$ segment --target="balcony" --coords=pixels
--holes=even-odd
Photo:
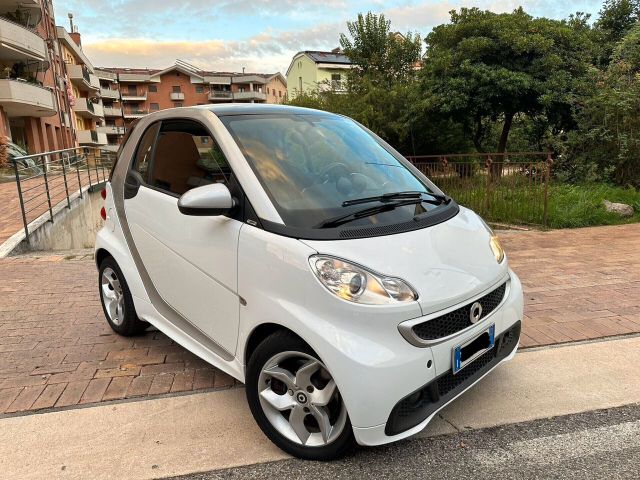
[[[185,94],[181,92],[172,92],[170,95],[171,100],[174,101],[184,101],[185,97]]]
[[[212,101],[232,101],[233,99],[233,94],[231,91],[219,90],[211,90],[209,94],[209,100]]]
[[[135,119],[143,117],[149,113],[147,110],[138,110],[135,109],[131,110],[125,110],[123,113],[124,118],[129,119]]]
[[[34,61],[43,62],[48,59],[46,43],[41,37],[29,29],[4,18],[0,17],[0,57],[5,61]]]
[[[77,114],[85,118],[104,118],[104,110],[102,104],[95,104],[87,99],[85,98],[78,98],[75,105],[74,110]]]
[[[136,92],[128,90],[122,91],[121,89],[121,97],[122,101],[127,102],[143,102],[147,100],[147,92],[137,91]]]
[[[78,143],[81,145],[108,145],[106,134],[97,132],[96,130],[78,130]]]
[[[119,144],[115,143],[110,143],[101,147],[101,150],[111,151],[112,152],[116,152],[119,150],[120,146]]]
[[[0,103],[9,117],[46,117],[55,115],[57,112],[57,105],[52,91],[34,84],[30,84],[20,80],[4,79],[0,81]]]
[[[120,98],[120,92],[117,90],[106,88],[101,88],[100,90],[100,94],[102,98],[117,100],[121,99]]]
[[[234,92],[233,96],[235,101],[246,101],[257,102],[266,101],[266,93],[255,91],[247,91],[245,92]]]
[[[100,80],[104,80],[112,82],[116,82],[117,80],[117,74],[112,72],[105,71],[105,70],[96,69],[94,70],[96,75]]]
[[[104,107],[103,109],[105,118],[106,117],[121,117],[123,116],[121,108],[116,108]]]
[[[257,75],[241,75],[239,76],[233,76],[233,83],[236,84],[241,83],[247,84],[251,83],[258,84],[265,84],[269,81],[264,77]]]
[[[151,75],[147,73],[119,73],[119,79],[120,83],[140,83],[149,82],[151,78]]]
[[[97,77],[89,72],[88,68],[84,65],[67,64],[67,69],[70,80],[80,91],[89,92],[98,92],[100,89],[99,81]]]
[[[104,126],[100,127],[97,127],[96,130],[99,133],[103,133],[107,135],[124,135],[125,133],[125,127],[111,126]]]

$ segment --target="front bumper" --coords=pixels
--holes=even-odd
[[[520,336],[521,322],[519,321],[496,338],[495,346],[476,359],[465,368],[455,375],[450,371],[443,374],[398,402],[393,409],[385,426],[385,434],[390,437],[399,434],[419,425],[475,383],[505,359],[511,355],[517,347]]]
[[[514,273],[510,272],[510,284],[506,298],[498,308],[474,326],[448,338],[444,341],[420,348],[410,344],[404,339],[405,347],[395,351],[395,368],[390,368],[383,373],[379,369],[373,390],[380,393],[369,399],[367,412],[370,416],[383,417],[382,422],[369,427],[353,422],[356,440],[362,445],[379,445],[402,439],[417,433],[425,427],[438,411],[480,380],[500,363],[510,359],[516,354],[523,315],[523,301],[520,281]],[[452,350],[458,345],[476,336],[490,324],[495,324],[496,343],[494,347],[467,366],[456,375],[452,375]],[[431,368],[425,367],[428,358],[434,360]],[[392,387],[388,391],[378,387],[386,384]],[[347,405],[351,414],[353,406]]]

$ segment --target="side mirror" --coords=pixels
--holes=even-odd
[[[194,216],[218,216],[229,212],[236,204],[229,190],[224,184],[216,183],[195,188],[184,193],[178,200],[178,208],[182,214]]]

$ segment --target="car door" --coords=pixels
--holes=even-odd
[[[190,189],[210,183],[229,182],[230,172],[223,155],[209,131],[199,123],[191,120],[166,120],[150,125],[142,136],[135,153],[135,157],[125,182],[124,206],[131,237],[146,273],[147,292],[157,292],[157,296],[150,295],[156,308],[179,328],[187,331],[192,326],[214,343],[208,347],[227,358],[235,352],[238,328],[240,303],[237,293],[237,270],[238,240],[242,222],[226,216],[209,217],[189,216],[181,213],[177,205],[179,197]]]

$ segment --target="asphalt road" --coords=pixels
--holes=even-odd
[[[341,461],[330,463],[322,463],[288,460],[178,477],[180,480],[259,479],[305,479],[313,478],[332,479],[492,479],[508,478],[529,479],[640,479],[640,404],[624,407],[585,413],[429,438],[414,439],[379,448],[360,449]]]

